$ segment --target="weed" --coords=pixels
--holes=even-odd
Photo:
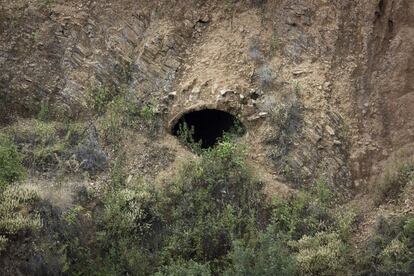
[[[47,100],[42,100],[40,105],[40,109],[37,115],[37,119],[44,122],[47,122],[50,118],[49,104]]]
[[[275,54],[279,48],[280,46],[280,40],[276,33],[274,32],[272,35],[270,46],[270,48],[271,56],[275,55]]]
[[[269,112],[272,129],[268,136],[266,137],[264,142],[272,146],[267,156],[273,161],[280,173],[281,173],[289,180],[296,182],[302,180],[302,176],[293,168],[291,157],[289,154],[301,128],[303,121],[303,117],[302,113],[303,109],[302,105],[295,95],[289,95],[284,98],[282,102],[271,108]]]
[[[120,150],[113,164],[111,172],[112,185],[116,188],[119,188],[124,186],[125,182],[124,161],[125,163],[125,153],[121,150]]]
[[[76,223],[77,222],[77,218],[79,215],[84,209],[82,206],[78,205],[72,208],[67,211],[66,212],[64,216],[65,221],[70,225],[72,225]]]
[[[8,185],[14,182],[19,181],[25,178],[26,173],[24,168],[22,164],[22,157],[18,151],[16,146],[6,137],[0,135],[0,192]]]
[[[88,105],[99,115],[101,115],[105,113],[108,103],[112,100],[113,96],[112,88],[111,90],[108,86],[102,85],[90,85],[86,92],[87,93],[88,101]]]
[[[186,122],[185,122],[181,124],[180,123],[178,133],[177,131],[179,141],[184,145],[191,149],[194,153],[201,153],[202,149],[201,150],[202,140],[196,141],[194,139],[194,127],[193,125],[190,129],[188,126]]]
[[[78,163],[78,167],[86,171],[93,173],[104,170],[107,166],[108,158],[105,152],[101,148],[99,144],[99,139],[98,134],[94,126],[90,126],[87,132],[88,132],[87,136],[80,144],[76,146],[73,152]],[[68,131],[68,140],[70,136]]]
[[[118,112],[120,107],[121,107],[118,102],[111,102],[107,111],[104,116],[100,118],[100,130],[105,141],[115,146],[115,147],[119,145],[119,143],[124,136],[123,119],[125,118]]]
[[[150,104],[146,105],[141,109],[140,114],[141,118],[142,118],[146,121],[151,121],[155,118],[156,112],[156,108],[153,104]]]
[[[22,153],[23,159],[23,163],[27,168],[44,172],[56,172],[61,173],[72,172],[76,172],[80,169],[95,172],[104,168],[106,163],[106,154],[100,149],[96,130],[93,135],[88,130],[88,137],[85,137],[86,127],[81,123],[66,123],[46,122],[35,120],[21,121],[10,127],[6,131],[16,144]]]
[[[274,74],[273,70],[270,65],[265,64],[267,65],[262,65],[262,66],[258,68],[256,73],[258,77],[258,79],[262,88],[269,87],[272,83],[274,78]]]
[[[297,96],[300,92],[302,89],[302,88],[299,82],[297,81],[296,80],[293,84],[293,93]]]

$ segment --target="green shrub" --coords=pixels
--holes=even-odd
[[[2,235],[0,235],[0,255],[5,248],[7,243],[7,241],[8,241],[6,237]]]
[[[414,181],[414,163],[406,163],[398,167],[396,171],[387,172],[384,178],[375,189],[374,200],[377,205],[379,205],[384,202],[384,200],[397,198],[401,193],[405,186],[412,181]]]
[[[242,240],[233,242],[233,247],[230,253],[232,263],[231,263],[230,268],[226,271],[225,275],[280,275],[295,275],[296,267],[295,260],[284,246],[282,242],[273,235],[273,231],[265,231],[267,232],[257,234],[259,237],[257,241],[246,245]]]
[[[154,120],[157,111],[156,106],[154,103],[150,103],[148,104],[143,106],[141,110],[140,109],[140,114],[141,118],[142,118],[146,121],[150,121]]]
[[[202,141],[195,141],[193,137],[194,137],[194,126],[190,128],[188,126],[186,122],[185,122],[181,124],[180,123],[178,133],[177,131],[179,141],[185,146],[186,146],[195,153],[201,153],[202,151],[201,147],[202,143]]]
[[[411,218],[407,220],[404,226],[404,233],[407,238],[412,240],[414,242],[414,218]],[[413,245],[414,248],[414,243]]]
[[[125,157],[125,153],[121,150],[120,150],[117,155],[113,163],[111,170],[111,178],[112,186],[115,188],[120,188],[124,186],[125,182],[125,174],[124,167]]]
[[[123,107],[120,102],[112,102],[108,105],[108,109],[104,115],[100,118],[99,123],[99,128],[102,136],[105,141],[110,144],[116,147],[124,137],[125,130],[124,129],[124,116],[122,112]]]
[[[114,96],[113,89],[107,86],[103,85],[90,85],[86,92],[88,99],[88,105],[99,115],[101,115],[105,113],[107,106]]]
[[[230,141],[222,141],[215,148],[205,151],[201,156],[201,160],[186,164],[181,171],[178,178],[169,188],[167,194],[168,200],[164,209],[164,218],[170,226],[165,253],[168,259],[192,259],[198,262],[207,262],[212,261],[212,272],[215,273],[225,266],[225,257],[231,248],[233,239],[248,238],[256,229],[258,222],[258,215],[261,211],[261,205],[263,198],[261,191],[262,184],[253,178],[249,168],[244,161],[245,151],[242,147]]]
[[[313,236],[303,236],[300,240],[291,242],[290,244],[297,252],[295,255],[301,275],[342,275],[348,270],[347,263],[348,246],[342,241],[337,233],[333,232],[320,232]]]
[[[46,101],[42,100],[40,105],[40,109],[37,115],[37,119],[44,122],[48,121],[50,118],[49,104],[48,101]]]
[[[9,132],[16,144],[22,149],[23,159],[25,166],[41,170],[45,170],[49,167],[55,167],[59,162],[58,157],[63,154],[64,146],[62,142],[58,140],[57,131],[57,124],[43,122],[36,120],[32,120],[25,122],[20,122],[12,126]]]
[[[99,147],[96,131],[91,137],[91,131],[82,123],[70,123],[44,122],[37,120],[27,120],[21,121],[7,128],[6,131],[20,149],[23,159],[23,163],[26,167],[37,171],[62,173],[71,172],[77,172],[80,168],[88,170],[92,170],[98,166],[93,166],[91,159],[96,158],[95,163],[106,163],[105,155]],[[100,169],[104,167],[103,164],[98,164]],[[89,137],[85,136],[89,133]]]
[[[23,179],[26,175],[24,167],[22,165],[22,158],[18,151],[16,147],[8,138],[0,136],[0,192],[9,184]]]
[[[204,264],[202,264],[192,261],[181,261],[161,268],[161,271],[156,273],[155,275],[158,276],[163,276],[161,275],[170,276],[207,276],[211,275],[210,269],[209,269],[208,265]]]
[[[0,249],[5,247],[7,240],[16,234],[39,230],[42,224],[39,215],[31,212],[31,208],[39,199],[37,193],[32,190],[16,186],[7,187],[3,192],[0,192]]]
[[[156,253],[159,246],[159,235],[163,233],[159,227],[161,225],[159,216],[156,210],[157,193],[150,187],[144,184],[141,184],[135,187],[123,188],[119,188],[109,193],[104,202],[104,209],[98,218],[98,229],[97,236],[99,247],[100,258],[99,263],[104,264],[105,271],[111,271],[115,274],[122,274],[141,275],[153,273],[159,260]]]
[[[346,241],[346,242],[350,241],[354,227],[353,227],[355,223],[357,220],[357,215],[352,209],[350,210],[340,210],[336,212],[336,219],[335,226],[334,230],[338,233],[342,240]]]
[[[404,216],[392,216],[390,217],[379,217],[376,224],[375,230],[367,243],[359,253],[357,257],[358,270],[366,274],[397,275],[403,275],[413,273],[412,268],[414,257],[414,249],[413,218]]]
[[[321,204],[327,205],[327,206],[331,204],[334,198],[333,194],[329,187],[328,186],[326,181],[324,178],[320,177],[315,182],[315,183],[312,187],[311,192],[314,196],[315,199]]]
[[[393,274],[404,273],[409,271],[409,267],[414,257],[413,251],[411,253],[406,243],[396,238],[391,241],[381,252],[378,257],[379,263],[378,270],[382,273]]]
[[[159,122],[157,114],[156,104],[152,101],[151,103],[144,104],[140,107],[138,104],[138,100],[135,95],[132,95],[125,87],[119,90],[119,94],[106,104],[105,112],[101,113],[101,117],[99,120],[100,130],[106,142],[114,145],[120,142],[124,138],[126,129],[130,129],[139,130],[151,136],[155,136],[159,127]]]
[[[139,129],[151,137],[156,137],[159,131],[160,125],[161,127],[160,119],[158,115],[157,103],[155,99],[153,99],[149,102],[145,103],[143,103],[139,109],[139,119],[138,123]]]
[[[335,227],[337,215],[331,205],[332,196],[325,186],[324,182],[318,182],[312,192],[312,193],[301,191],[288,200],[273,199],[272,214],[272,224],[279,235],[286,235],[286,238],[296,240],[300,238],[304,235],[314,235],[319,232],[329,231]]]

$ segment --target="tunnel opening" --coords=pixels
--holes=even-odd
[[[172,129],[172,134],[187,142],[198,143],[202,149],[206,149],[214,147],[223,137],[225,133],[234,136],[240,136],[244,135],[246,131],[244,126],[238,118],[230,113],[215,109],[204,109],[186,113],[175,123]]]

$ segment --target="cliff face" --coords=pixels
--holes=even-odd
[[[252,153],[253,159],[270,173],[275,174],[278,181],[303,185],[322,175],[335,187],[350,187],[361,184],[371,176],[380,173],[383,161],[399,151],[409,151],[414,140],[414,71],[413,67],[414,41],[414,2],[405,0],[328,1],[324,0],[300,1],[281,0],[275,1],[107,1],[103,3],[88,1],[3,1],[0,10],[0,75],[1,119],[5,124],[18,116],[27,117],[37,114],[42,104],[46,102],[55,118],[88,118],[87,91],[92,84],[105,84],[114,87],[125,86],[143,102],[155,101],[165,127],[161,135],[168,135],[169,122],[180,114],[194,108],[213,107],[239,114],[249,130],[245,141],[253,146]]]

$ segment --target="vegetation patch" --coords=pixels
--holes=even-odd
[[[11,186],[0,192],[0,255],[5,248],[8,242],[14,240],[19,235],[27,235],[40,229],[42,225],[41,222],[40,217],[37,213],[33,211],[34,204],[40,200],[36,192],[32,190],[18,186]]]
[[[24,168],[22,164],[22,158],[21,154],[17,151],[17,147],[5,136],[0,136],[0,193],[8,185],[14,182],[24,179],[26,173]]]
[[[414,216],[410,215],[402,216],[397,216],[384,217],[382,216],[377,219],[376,226],[372,235],[359,253],[357,265],[363,275],[411,275],[414,271]]]
[[[387,200],[396,199],[401,193],[407,184],[414,182],[414,163],[408,161],[407,163],[400,165],[394,170],[386,172],[384,177],[375,188],[374,200],[377,205],[379,205]]]
[[[57,143],[63,143],[63,152],[75,153],[85,170],[108,169],[109,174],[101,191],[96,193],[86,188],[71,209],[62,210],[45,202],[40,203],[36,193],[11,184],[25,175],[5,178],[8,184],[0,196],[0,248],[5,254],[11,250],[10,246],[19,237],[26,234],[33,238],[35,245],[31,250],[41,258],[41,267],[33,267],[33,271],[48,274],[91,275],[305,275],[386,274],[411,273],[413,254],[414,223],[412,216],[394,217],[381,219],[368,243],[356,253],[350,244],[357,215],[352,211],[337,207],[338,197],[329,188],[325,179],[321,178],[314,182],[310,189],[298,191],[286,199],[274,197],[271,201],[265,197],[262,182],[254,177],[246,157],[246,147],[236,143],[233,135],[225,134],[215,147],[199,150],[199,158],[183,164],[173,179],[166,179],[163,183],[148,183],[136,175],[130,175],[125,165],[125,152],[122,146],[114,147],[114,158],[111,162],[98,151],[98,130],[84,125],[37,122],[31,129],[20,126],[10,128],[7,132],[19,146],[15,146],[8,140],[1,145],[7,149],[7,158],[12,151],[16,157],[12,163],[19,164],[27,158],[19,159],[18,150],[30,149],[29,154],[37,147],[47,147]],[[128,129],[126,116],[121,116],[121,129]],[[39,213],[34,211],[33,205],[39,206]],[[113,108],[111,103],[105,114]]]

